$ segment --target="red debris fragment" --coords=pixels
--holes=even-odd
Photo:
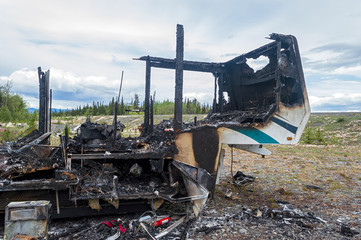
[[[122,233],[123,235],[126,231],[126,228],[124,227],[123,229],[122,225],[117,226],[119,227],[119,229]]]
[[[170,222],[170,217],[168,217],[163,219],[162,219],[155,222],[155,227],[157,227]],[[154,223],[150,224],[153,225],[154,225]]]

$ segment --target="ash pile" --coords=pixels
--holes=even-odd
[[[305,210],[301,210],[289,203],[278,203],[279,207],[272,209],[267,207],[259,208],[248,208],[238,205],[224,209],[220,212],[207,206],[201,217],[197,219],[189,230],[189,238],[214,239],[265,239],[336,239],[358,239],[360,232],[356,230],[345,222],[339,219],[335,220],[326,220],[318,216],[318,214]]]
[[[170,121],[164,121],[156,126],[155,124],[153,131],[149,133],[141,132],[141,136],[133,138],[134,137],[122,138],[121,133],[126,127],[121,122],[117,122],[116,127],[114,125],[100,124],[91,122],[89,115],[87,119],[78,129],[78,134],[72,139],[70,139],[67,145],[69,149],[69,153],[78,153],[82,151],[82,149],[88,152],[112,152],[134,154],[145,152],[157,154],[162,157],[169,156],[175,153],[176,149],[174,145],[174,141],[175,135]],[[142,127],[138,128],[142,131]]]
[[[184,221],[186,217],[183,215],[175,215],[171,216],[165,215],[156,215],[156,213],[152,211],[147,211],[140,215],[116,216],[101,217],[90,219],[89,218],[76,221],[70,220],[66,223],[62,222],[54,222],[49,231],[49,240],[61,239],[63,240],[70,239],[103,239],[112,240],[119,239],[175,239],[186,238],[187,234],[187,225]]]
[[[59,147],[48,145],[50,133],[40,134],[38,130],[32,130],[30,133],[14,142],[9,143],[0,150],[0,180],[6,185],[5,181],[15,180],[19,181],[29,179],[36,175],[40,171],[46,176],[51,170],[64,168],[64,163],[62,160],[62,155]]]

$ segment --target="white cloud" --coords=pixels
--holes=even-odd
[[[269,42],[264,37],[273,32],[293,34],[298,38],[302,57],[307,60],[304,69],[306,76],[311,76],[329,74],[338,76],[337,82],[316,83],[308,81],[310,95],[314,100],[311,104],[319,104],[326,97],[332,96],[337,93],[352,94],[361,86],[357,83],[351,83],[340,75],[361,76],[361,66],[357,63],[346,66],[338,66],[330,70],[320,69],[317,65],[328,65],[340,57],[340,53],[333,51],[311,52],[311,49],[337,42],[358,43],[361,39],[358,30],[361,19],[361,2],[353,1],[351,5],[338,1],[317,2],[309,0],[299,2],[271,1],[208,1],[169,1],[165,0],[147,1],[138,0],[130,1],[81,1],[30,0],[26,1],[0,1],[0,30],[2,34],[0,68],[0,81],[13,80],[14,90],[30,99],[38,95],[37,65],[51,70],[51,86],[54,90],[55,104],[58,100],[60,105],[80,103],[86,101],[99,100],[108,101],[113,96],[117,95],[121,70],[126,70],[123,88],[124,98],[129,100],[136,93],[144,98],[144,62],[132,61],[130,58],[148,55],[171,58],[175,58],[175,35],[177,22],[183,24],[185,29],[185,59],[205,61],[228,61],[231,57],[226,55],[233,53],[242,54]],[[202,101],[212,100],[214,82],[212,75],[201,75],[184,72],[184,96],[189,97],[195,96]],[[157,100],[174,99],[174,71],[152,70],[152,92],[157,91]],[[55,95],[61,91],[63,96]]]
[[[309,96],[309,100],[312,107],[318,107],[324,105],[345,106],[353,104],[359,104],[359,109],[354,109],[357,110],[361,110],[361,93],[359,94],[352,94],[336,93],[329,96]]]
[[[344,66],[337,68],[333,71],[331,72],[334,74],[341,74],[348,75],[361,76],[361,65],[356,65],[358,66],[344,67]]]
[[[309,99],[312,109],[318,109],[318,111],[324,109],[328,109],[333,108],[338,110],[336,111],[361,111],[361,94],[359,89],[361,89],[361,81],[354,81],[348,80],[342,81],[336,78],[330,79],[326,78],[315,83],[312,86],[308,91],[309,93]]]
[[[59,105],[63,108],[67,107],[64,103],[68,103],[72,106],[84,103],[91,103],[92,100],[97,101],[110,101],[112,97],[116,96],[119,88],[119,79],[109,79],[105,76],[80,76],[74,73],[58,69],[52,68],[50,70],[50,88],[53,89],[54,102],[54,106]],[[0,79],[2,84],[11,79],[13,86],[12,91],[21,95],[29,102],[31,107],[37,107],[38,102],[37,98],[39,90],[39,83],[37,71],[24,68],[16,71],[8,77],[1,77]],[[65,97],[59,94],[60,91],[62,94],[67,93],[67,97],[72,98],[72,100],[63,98]],[[74,103],[78,102],[78,104]]]
[[[87,104],[89,104],[90,103],[86,101],[82,101],[64,100],[53,100],[52,104],[52,108],[61,109],[70,109],[78,107],[79,105],[83,106]],[[23,94],[19,95],[24,99],[27,104],[29,108],[33,108],[38,109],[39,104],[39,100],[37,97],[33,97],[26,95],[21,95]]]

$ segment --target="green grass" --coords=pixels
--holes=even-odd
[[[338,113],[336,114],[311,114],[311,115],[304,133],[301,138],[301,143],[304,144],[331,145],[357,145],[361,143],[361,113]]]

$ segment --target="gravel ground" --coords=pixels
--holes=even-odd
[[[326,146],[269,146],[274,155],[263,157],[234,149],[233,173],[240,170],[246,174],[254,176],[256,181],[242,185],[232,185],[230,148],[227,148],[224,166],[224,173],[221,179],[221,183],[217,186],[214,199],[209,202],[202,218],[198,220],[199,226],[211,227],[216,224],[219,228],[206,234],[196,232],[190,236],[196,239],[214,239],[218,238],[227,239],[361,239],[361,168],[360,151],[358,147]]]

